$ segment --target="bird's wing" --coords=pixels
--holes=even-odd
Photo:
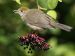
[[[36,10],[34,10],[28,13],[26,17],[27,17],[27,21],[30,24],[35,26],[42,27],[42,28],[52,28],[53,26],[52,23],[54,23],[54,22],[52,22],[52,18],[43,12],[41,11],[36,11]],[[36,12],[35,11],[36,11]],[[50,25],[51,24],[51,25]]]
[[[67,25],[62,24],[58,22],[54,19],[51,19],[49,15],[45,15],[50,19],[50,22],[54,27],[59,28],[68,32],[70,32],[72,28],[73,27],[71,27]]]
[[[52,25],[54,28],[55,26],[55,24],[57,21],[49,15],[47,14],[44,15],[48,18],[45,20],[48,20],[51,26]]]

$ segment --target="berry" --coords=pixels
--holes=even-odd
[[[39,35],[33,34],[29,34],[26,36],[21,36],[19,39],[20,43],[23,45],[27,45],[27,48],[30,44],[30,46],[29,50],[33,49],[38,50],[48,50],[49,48],[49,47],[48,43],[46,43],[44,38],[37,36]],[[23,48],[26,49],[26,47]],[[28,51],[28,53],[29,53],[29,52]]]

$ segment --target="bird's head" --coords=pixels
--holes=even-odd
[[[14,12],[19,14],[21,16],[25,15],[29,10],[27,7],[21,7],[17,10],[14,10]]]

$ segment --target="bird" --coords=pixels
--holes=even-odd
[[[20,15],[23,22],[27,23],[25,24],[27,25],[34,30],[39,30],[50,29],[54,28],[52,29],[58,28],[66,31],[69,32],[71,31],[72,27],[71,27],[67,25],[62,24],[57,21],[49,15],[45,13],[41,10],[36,8],[34,9],[30,9],[26,7],[21,7],[18,9],[13,11],[16,13]]]

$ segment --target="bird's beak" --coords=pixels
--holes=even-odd
[[[18,13],[18,10],[15,10],[12,12],[17,13]]]

